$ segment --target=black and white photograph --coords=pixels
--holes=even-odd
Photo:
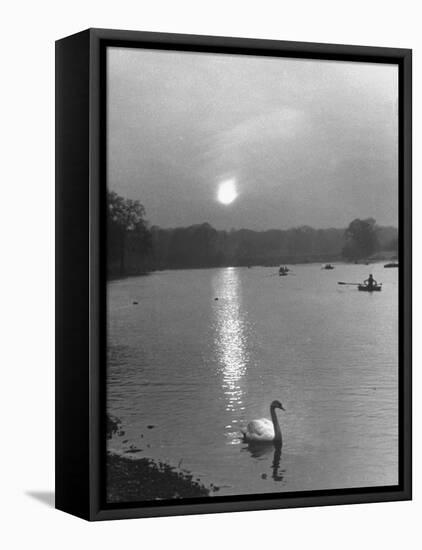
[[[397,64],[195,52],[112,46],[106,49],[106,254],[107,284],[106,418],[106,503],[113,504],[366,488],[395,487],[399,482],[399,157],[399,81]]]
[[[2,165],[4,206],[2,213],[2,385],[1,548],[58,550],[134,548],[184,550],[256,550],[270,545],[290,550],[352,550],[413,548],[420,535],[422,476],[414,473],[422,459],[422,415],[419,326],[422,221],[421,154],[422,117],[422,37],[418,5],[412,0],[395,3],[357,0],[351,5],[328,0],[242,2],[181,0],[53,3],[24,1],[3,6]]]

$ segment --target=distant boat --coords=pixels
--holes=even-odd
[[[336,268],[331,264],[324,264],[322,267],[322,269],[328,270],[332,270]]]
[[[385,263],[384,268],[398,268],[399,266],[398,262],[391,262],[386,264]]]
[[[286,276],[288,274],[289,270],[290,269],[286,266],[280,266],[279,271],[279,276]]]
[[[381,291],[382,287],[382,285],[381,284],[371,285],[373,286],[363,284],[359,284],[358,286],[358,290],[361,291],[370,292],[377,291]]]

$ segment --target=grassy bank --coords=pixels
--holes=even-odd
[[[129,502],[162,499],[185,498],[209,496],[210,490],[199,482],[194,480],[192,475],[176,471],[170,465],[160,462],[156,462],[149,458],[131,459],[113,454],[107,454],[107,502]]]
[[[199,479],[194,480],[192,474],[186,471],[181,471],[163,462],[154,460],[150,458],[130,458],[108,451],[106,464],[107,476],[107,501],[111,503],[143,501],[161,499],[186,498],[209,496],[211,491],[218,491],[218,487],[212,485],[209,489],[201,483]],[[107,433],[107,438],[110,439],[114,436],[121,437],[126,433],[122,430],[121,420],[108,414],[106,427]]]

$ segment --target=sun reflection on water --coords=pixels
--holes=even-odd
[[[227,268],[218,272],[214,280],[214,290],[219,298],[218,305],[215,310],[216,320],[216,332],[215,341],[222,377],[222,385],[225,401],[225,409],[230,416],[230,423],[226,426],[229,442],[235,444],[239,442],[239,422],[242,418],[245,407],[243,403],[244,391],[244,378],[247,368],[249,358],[246,339],[246,312],[242,309],[241,288],[239,270],[235,268]]]

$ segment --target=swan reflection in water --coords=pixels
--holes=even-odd
[[[248,448],[252,456],[258,459],[269,453],[269,450],[274,449],[272,468],[272,478],[276,481],[283,481],[283,475],[280,475],[279,471],[281,456],[281,451],[283,443],[282,434],[278,418],[276,412],[276,408],[285,412],[285,409],[279,400],[273,400],[270,406],[270,411],[271,421],[266,418],[257,419],[250,422],[245,430],[242,430],[243,436],[243,441],[248,444]],[[266,479],[266,473],[261,476]]]
[[[283,482],[284,478],[285,470],[280,468],[281,459],[282,451],[282,446],[278,444],[271,443],[264,445],[248,444],[243,450],[249,452],[252,458],[258,459],[263,459],[267,457],[273,453],[273,459],[271,465],[271,477],[274,481],[279,482]],[[261,477],[264,479],[268,476],[264,473]]]

